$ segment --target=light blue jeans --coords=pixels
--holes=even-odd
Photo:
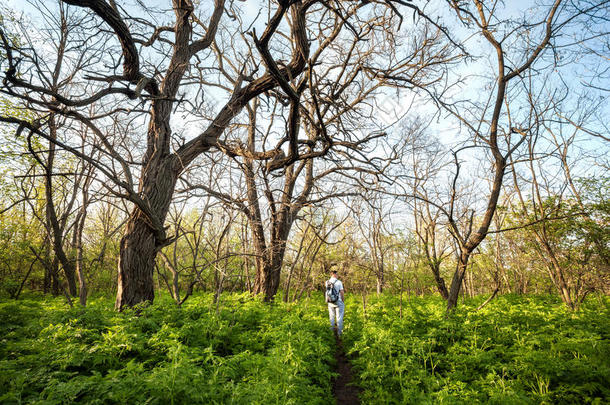
[[[334,330],[336,323],[337,334],[341,335],[343,330],[343,326],[344,310],[345,306],[343,301],[339,300],[336,304],[329,303],[328,306],[329,314],[331,329]]]

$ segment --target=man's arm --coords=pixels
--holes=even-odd
[[[341,300],[344,301],[344,288],[340,290],[340,292]]]

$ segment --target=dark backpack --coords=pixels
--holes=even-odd
[[[338,301],[339,297],[339,293],[335,288],[335,283],[336,281],[331,283],[327,281],[326,286],[326,302],[329,303],[335,303]]]

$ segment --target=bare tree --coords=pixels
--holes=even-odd
[[[240,9],[248,6],[230,1],[216,0],[211,14],[188,0],[174,0],[172,4],[173,22],[159,22],[154,8],[125,7],[100,0],[64,0],[58,7],[70,15],[69,23],[74,29],[69,40],[71,65],[61,76],[72,84],[70,92],[61,91],[49,85],[50,70],[43,61],[58,58],[56,50],[40,50],[34,39],[22,47],[2,30],[0,36],[6,57],[3,63],[5,71],[1,92],[42,113],[36,123],[5,116],[2,121],[18,124],[20,132],[26,129],[89,162],[110,182],[115,193],[134,204],[121,242],[116,307],[121,309],[154,299],[153,275],[156,252],[171,242],[164,225],[178,177],[199,156],[217,145],[219,137],[247,103],[256,97],[279,86],[293,96],[286,84],[306,71],[311,48],[334,39],[323,33],[311,36],[311,31],[326,28],[314,25],[320,14],[337,15],[347,28],[371,7],[375,13],[387,8],[397,10],[391,2],[376,1],[356,4],[347,8],[337,2],[305,1],[281,1],[269,9],[267,23],[260,37],[254,28],[261,26],[264,13],[244,24],[235,17],[244,14]],[[201,97],[210,87],[224,87],[228,98],[202,131],[187,140],[173,135],[173,111],[187,111],[198,102],[188,103],[188,97]],[[56,115],[87,125],[103,145],[105,157],[103,161],[91,159],[68,144],[55,139],[48,133],[50,117]],[[230,39],[258,52],[260,59],[253,52],[242,54],[234,68],[240,74],[232,81],[214,75],[226,69],[223,61],[210,53],[220,35],[227,35]],[[118,144],[107,137],[105,123],[111,118],[132,120],[133,128],[147,125],[143,155],[139,158],[130,155],[137,138],[126,138],[127,144]],[[50,30],[61,30],[52,10],[40,1],[39,8]],[[103,102],[107,111],[91,116],[84,110],[93,102]],[[199,82],[185,80],[195,70],[206,73]],[[273,57],[282,53],[282,61]]]
[[[356,221],[364,242],[367,247],[365,254],[371,266],[370,270],[374,276],[375,280],[377,294],[381,294],[386,286],[388,275],[391,267],[389,261],[394,251],[400,248],[400,243],[396,240],[391,218],[396,212],[393,206],[393,202],[390,198],[379,193],[370,193],[363,197],[364,203],[352,207],[352,212]]]
[[[489,76],[486,97],[481,101],[461,99],[451,95],[451,88],[446,86],[438,88],[423,88],[443,111],[448,112],[470,135],[470,141],[454,151],[455,168],[448,203],[441,207],[447,219],[449,228],[459,248],[457,264],[448,292],[447,312],[456,306],[470,257],[487,235],[498,204],[509,159],[530,136],[536,120],[531,120],[527,108],[522,114],[519,107],[527,104],[528,95],[521,91],[520,83],[528,76],[534,76],[542,69],[553,66],[553,60],[546,57],[563,29],[574,22],[581,12],[567,7],[559,0],[547,7],[540,6],[537,10],[538,14],[530,13],[524,21],[501,17],[503,7],[500,2],[485,3],[475,0],[471,2],[450,2],[451,8],[466,30],[476,35],[480,42],[486,46],[478,49],[489,50],[493,56],[495,68]],[[481,213],[477,214],[476,206],[460,204],[463,184],[463,162],[459,156],[481,149],[492,164],[488,170],[490,187],[486,193],[484,207]],[[591,4],[588,12],[599,12],[603,7],[602,3]]]
[[[226,140],[219,141],[219,147],[241,170],[246,188],[236,195],[220,192],[222,186],[212,187],[189,184],[186,189],[199,188],[242,211],[249,220],[256,255],[257,273],[253,288],[255,293],[263,293],[270,300],[277,291],[288,238],[299,212],[306,206],[321,204],[330,199],[355,194],[354,185],[374,183],[397,154],[393,147],[386,147],[385,156],[373,156],[373,150],[383,148],[385,133],[371,117],[376,109],[371,105],[391,75],[404,76],[422,85],[433,77],[427,67],[443,61],[447,56],[445,51],[436,49],[439,39],[438,33],[425,31],[403,53],[404,60],[397,60],[395,38],[391,29],[394,16],[374,15],[353,24],[337,13],[324,13],[320,22],[319,45],[311,55],[308,69],[301,78],[283,82],[280,89],[269,93],[269,98],[253,99],[247,107],[248,123],[234,125]],[[351,4],[346,15],[355,15],[360,6]],[[425,62],[420,66],[412,62],[416,56]],[[233,65],[231,57],[223,57],[227,65]],[[380,47],[378,36],[387,41]]]
[[[526,239],[532,239],[531,243],[541,262],[548,272],[549,277],[566,306],[573,310],[577,309],[587,295],[596,289],[596,267],[608,268],[608,253],[603,241],[595,236],[588,235],[584,222],[596,223],[592,218],[593,214],[583,201],[571,175],[573,169],[567,160],[568,150],[571,145],[570,137],[563,140],[561,126],[557,131],[548,125],[554,120],[545,117],[544,110],[535,118],[542,123],[528,143],[527,175],[518,175],[514,167],[512,171],[519,203],[517,213],[526,224],[526,228],[519,233]],[[530,190],[528,195],[523,192],[520,183],[528,185]],[[582,229],[576,233],[572,232],[575,226]],[[550,139],[545,139],[544,134],[548,134]],[[546,148],[538,144],[547,144]],[[541,153],[545,149],[549,152]]]
[[[434,184],[438,182],[443,169],[447,165],[446,152],[436,139],[427,139],[425,135],[425,125],[422,121],[414,122],[414,128],[408,129],[413,135],[413,148],[407,157],[409,161],[404,163],[413,172],[408,181],[411,187],[410,197],[414,222],[414,230],[425,260],[433,275],[437,289],[444,299],[448,299],[448,291],[444,279],[441,274],[441,265],[452,252],[452,246],[449,235],[446,230],[446,223],[442,205],[443,197],[439,191],[434,188]]]

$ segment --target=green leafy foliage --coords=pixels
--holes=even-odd
[[[181,309],[167,296],[158,297],[154,305],[135,312],[115,313],[108,298],[92,298],[87,308],[67,309],[63,300],[28,296],[21,300],[0,302],[0,403],[176,403],[295,404],[332,402],[331,383],[334,372],[334,345],[321,296],[290,304],[266,304],[245,294],[224,295],[218,313],[209,293],[193,296]],[[368,299],[365,313],[357,297],[347,297],[344,345],[350,355],[364,404],[445,403],[539,404],[607,403],[610,398],[610,300],[606,297],[592,297],[576,312],[569,311],[556,297],[502,295],[478,312],[474,310],[482,298],[467,301],[446,319],[444,301],[437,297],[409,298],[403,302],[403,320],[399,316],[399,302],[396,296],[386,295]]]
[[[610,399],[610,324],[610,303],[607,297],[590,301],[577,313],[570,312],[555,298],[544,297],[502,296],[479,311],[474,311],[481,299],[476,299],[465,303],[448,318],[444,317],[445,302],[438,298],[411,298],[403,310],[403,320],[399,319],[397,298],[392,296],[384,296],[368,304],[365,317],[361,306],[354,299],[346,305],[351,309],[346,316],[349,321],[345,342],[353,358],[353,364],[364,390],[363,399],[365,403],[492,403],[500,404],[547,403],[607,403]]]
[[[115,313],[109,299],[91,299],[88,308],[66,309],[63,301],[33,298],[0,303],[0,403],[6,403],[192,403],[283,403],[319,403],[330,396],[333,361],[333,343],[327,328],[324,309],[319,305],[312,307],[307,300],[297,304],[265,304],[246,295],[223,296],[223,303],[218,313],[210,295],[200,295],[191,298],[182,308],[176,307],[169,297],[159,297],[154,305],[143,309],[138,316],[135,312]]]

